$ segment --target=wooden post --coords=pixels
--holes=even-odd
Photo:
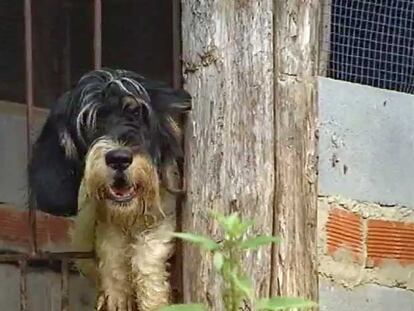
[[[187,122],[185,147],[186,151],[185,177],[187,196],[183,211],[183,231],[220,237],[217,226],[208,219],[208,211],[212,209],[224,212],[239,211],[244,217],[254,218],[256,225],[253,233],[281,235],[285,242],[279,247],[264,247],[247,255],[245,265],[249,274],[253,277],[257,295],[261,297],[278,294],[310,297],[316,300],[318,291],[316,264],[316,140],[315,136],[316,116],[316,77],[317,73],[319,4],[317,0],[260,0],[256,1],[242,0],[233,1],[213,0],[182,0],[182,27],[184,86],[193,96],[193,110]],[[212,258],[186,243],[183,250],[183,293],[185,302],[204,302],[213,310],[223,310],[220,301],[220,285],[212,267]]]
[[[316,95],[317,91],[318,58],[319,52],[318,36],[320,16],[319,0],[296,0],[286,1],[274,0],[274,34],[275,88],[276,166],[275,211],[274,217],[275,233],[285,241],[280,247],[275,248],[276,252],[273,258],[272,283],[272,294],[307,297],[317,301],[318,295],[317,250],[316,246],[317,222],[317,153],[316,145],[317,139],[316,127],[317,105]]]
[[[332,4],[332,0],[321,0],[321,24],[319,37],[320,39],[320,54],[319,71],[319,75],[324,77],[328,75],[329,62],[331,34],[331,26],[332,20],[331,16]]]
[[[210,221],[207,212],[213,209],[223,212],[240,211],[243,216],[255,218],[256,223],[255,232],[272,234],[274,177],[274,158],[273,53],[272,0],[250,1],[205,0],[201,1],[182,0],[182,26],[184,86],[193,96],[193,110],[187,122],[185,179],[187,187],[187,199],[183,209],[183,230],[220,237],[217,226]],[[185,243],[183,254],[183,293],[185,302],[205,302],[211,310],[223,310],[220,301],[220,285],[212,267],[212,258]],[[271,254],[270,246],[249,254],[245,260],[245,265],[254,278],[258,295],[268,295],[270,288],[270,276]]]

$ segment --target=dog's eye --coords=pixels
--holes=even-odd
[[[136,116],[140,116],[141,112],[141,109],[140,108],[136,108],[132,110],[132,114]]]
[[[142,112],[141,107],[136,107],[132,108],[126,109],[127,113],[134,116],[138,117],[141,116]]]

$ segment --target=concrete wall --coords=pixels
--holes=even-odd
[[[26,106],[21,104],[0,101],[0,193],[0,202],[11,204],[21,209],[25,208],[27,200],[27,150],[26,127]],[[34,122],[32,137],[35,138],[47,115],[47,111],[36,109],[35,112],[35,124]]]
[[[321,197],[319,201],[319,251],[321,284],[320,291],[320,300],[321,310],[349,311],[354,310],[414,310],[414,213],[414,96],[406,94],[325,78],[319,78],[319,188]]]
[[[336,194],[355,199],[390,205],[396,204],[414,206],[413,176],[414,175],[414,96],[397,92],[325,78],[319,78],[319,106],[320,138],[319,147],[320,164],[319,169],[320,175],[320,191],[322,195]]]

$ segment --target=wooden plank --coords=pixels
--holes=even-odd
[[[208,211],[213,209],[223,212],[238,211],[245,217],[254,218],[256,222],[254,233],[272,234],[274,175],[273,60],[273,26],[272,1],[234,1],[208,0],[202,1],[182,0],[182,26],[184,86],[193,96],[193,110],[187,123],[185,148],[186,156],[185,178],[187,187],[187,198],[183,211],[183,230],[220,237],[217,225],[212,223],[208,217]],[[184,269],[183,273],[184,301],[203,302],[209,305],[209,310],[223,310],[220,301],[220,284],[212,270],[212,258],[195,248],[186,244],[183,251]],[[258,251],[249,253],[243,262],[249,274],[253,274],[257,293],[262,296],[269,294],[271,256],[270,247],[263,247]]]
[[[321,48],[320,49],[320,56],[319,75],[324,77],[328,75],[329,62],[330,58],[330,47],[331,41],[330,43],[331,29],[331,20],[332,0],[322,0],[322,17],[320,31]]]
[[[28,210],[23,211],[6,204],[0,204],[0,249],[4,250],[19,251],[23,251],[27,252],[29,249],[31,231],[29,225]],[[69,218],[53,216],[36,210],[37,219],[36,228],[37,244],[40,251],[70,251],[69,229],[73,221]]]
[[[317,155],[316,150],[317,83],[319,49],[318,38],[320,15],[319,1],[315,0],[303,1],[299,0],[285,1],[274,0],[275,68],[275,83],[276,165],[275,212],[274,216],[275,233],[285,241],[280,247],[275,248],[272,276],[272,294],[303,296],[317,300],[318,292],[316,234],[317,214]]]

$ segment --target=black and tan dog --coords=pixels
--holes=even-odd
[[[171,187],[169,176],[177,160],[181,158],[181,132],[174,120],[175,115],[190,110],[190,95],[184,91],[171,89],[160,83],[148,80],[131,71],[103,69],[91,72],[82,77],[75,88],[63,95],[52,110],[35,145],[29,171],[31,189],[39,209],[57,215],[76,215],[72,241],[75,249],[86,251],[93,249],[96,253],[96,260],[77,260],[78,267],[87,276],[95,281],[100,293],[97,304],[98,310],[156,310],[168,303],[170,293],[166,263],[172,251],[171,233],[175,228],[175,214],[168,203],[172,198],[168,191]]]

